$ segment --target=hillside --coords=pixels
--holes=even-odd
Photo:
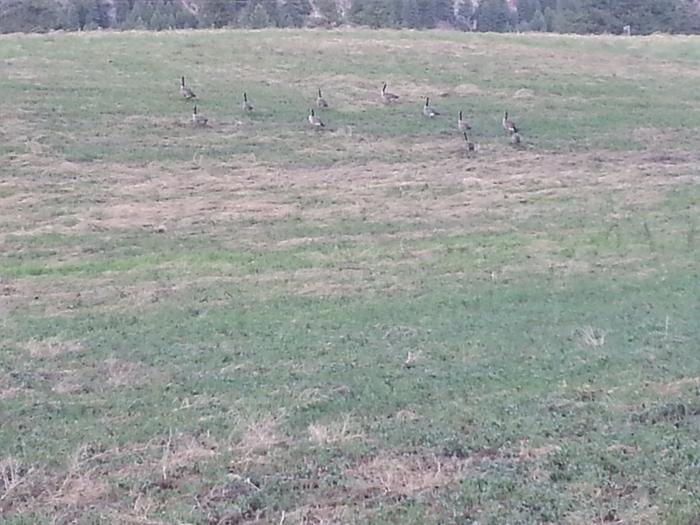
[[[605,523],[694,525],[698,521],[700,381],[699,154],[699,38],[659,36],[631,38],[355,30],[291,30],[101,32],[0,36],[0,327],[0,522],[9,525],[45,523],[174,524],[290,524]],[[192,126],[193,105],[178,90],[183,75],[208,126]],[[504,110],[517,123],[523,143],[514,147],[501,123]],[[472,153],[456,125],[460,109],[471,126]],[[384,105],[379,92],[384,81],[399,101]],[[326,126],[312,130],[307,117],[312,106]],[[441,115],[423,117],[425,96]],[[314,106],[319,87],[330,108]],[[256,109],[240,109],[244,91]]]

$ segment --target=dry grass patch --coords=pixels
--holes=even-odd
[[[97,278],[82,278],[74,276],[66,277],[50,276],[52,277],[25,277],[14,279],[6,294],[2,299],[8,310],[19,310],[29,307],[39,311],[46,316],[60,316],[69,315],[77,309],[83,307],[98,307],[115,299],[121,293],[112,280]],[[54,342],[49,340],[53,348],[40,350],[38,346],[44,343],[33,344],[29,341],[27,349],[32,349],[40,354],[58,351]],[[67,347],[74,348],[74,344],[66,341]],[[61,352],[62,356],[72,352]],[[64,258],[69,255],[64,253]]]
[[[85,369],[68,369],[66,370],[56,371],[49,374],[49,378],[54,381],[51,388],[52,392],[61,395],[75,395],[90,392],[93,388],[90,373]]]
[[[42,340],[31,340],[23,344],[26,351],[28,351],[30,356],[35,359],[53,359],[67,355],[84,352],[86,350],[83,344],[79,341],[71,341],[63,340],[56,337]]]
[[[160,461],[161,484],[167,483],[173,478],[178,479],[183,471],[193,471],[195,466],[216,457],[218,452],[218,445],[207,436],[196,437],[190,434],[180,434],[173,437],[172,432],[162,446],[162,455]]]
[[[66,473],[51,473],[19,465],[10,458],[0,462],[0,473],[4,489],[0,497],[0,513],[9,516],[44,510],[55,512],[64,520],[70,515],[110,499],[112,490],[108,482],[98,471],[97,466],[89,464],[85,457],[86,447],[81,447],[76,451]]]
[[[363,491],[370,490],[378,490],[385,494],[391,494],[405,496],[411,496],[425,491],[437,489],[459,481],[465,477],[475,459],[469,458],[446,457],[435,454],[396,454],[388,453],[361,463],[347,471],[346,475],[358,489]]]
[[[160,384],[168,379],[168,374],[154,367],[140,363],[136,363],[115,358],[109,358],[97,365],[46,372],[46,377],[53,381],[52,391],[58,394],[71,395],[104,389],[106,387],[118,389],[123,388],[134,388],[149,384]]]
[[[4,505],[9,503],[13,492],[29,480],[33,472],[33,469],[28,469],[22,465],[13,458],[9,457],[0,461],[0,505]]]
[[[413,422],[418,421],[423,418],[411,410],[403,409],[395,413],[392,417],[396,420],[402,422]]]
[[[343,525],[357,520],[359,509],[355,506],[347,504],[329,502],[331,503],[322,503],[306,505],[298,508],[290,512],[283,512],[279,522],[280,525]]]
[[[288,438],[281,433],[280,429],[281,419],[270,416],[255,421],[249,422],[241,436],[230,446],[230,450],[235,454],[236,458],[234,461],[253,462],[264,462],[266,457],[272,453],[275,448],[288,445]]]
[[[139,363],[135,363],[114,358],[108,358],[100,368],[99,373],[102,377],[106,379],[107,384],[113,387],[133,387],[156,382],[158,383],[163,381],[165,377],[165,373],[158,369]]]
[[[529,446],[528,441],[523,441],[520,445],[518,456],[521,461],[541,461],[546,458],[551,454],[560,451],[561,447],[556,444],[549,444],[537,447]]]
[[[109,498],[112,490],[109,483],[88,473],[71,472],[63,481],[56,492],[52,494],[48,502],[60,508],[70,507],[75,508],[86,507]]]
[[[366,280],[370,272],[366,269],[337,267],[333,268],[315,267],[288,271],[280,271],[268,272],[261,275],[257,274],[241,277],[242,282],[253,283],[260,286],[260,296],[264,297],[266,293],[276,294],[280,288],[286,290],[293,290],[294,294],[313,297],[332,297],[349,296],[365,292],[369,286]],[[321,255],[318,259],[327,262],[331,258]]]
[[[120,517],[114,523],[148,523],[146,515],[156,511],[163,506],[162,498],[152,499],[147,492],[151,488],[160,489],[173,488],[179,484],[191,485],[201,474],[201,465],[214,459],[218,453],[218,445],[207,436],[196,436],[189,434],[170,434],[166,438],[158,437],[145,444],[132,444],[127,447],[102,450],[89,445],[79,446],[69,463],[63,471],[50,472],[21,465],[10,457],[0,462],[0,514],[7,516],[19,516],[32,512],[56,514],[56,523],[77,523],[92,510],[98,507],[109,510]],[[139,492],[120,493],[122,482],[128,478],[135,478],[145,482]]]
[[[170,432],[167,437],[160,436],[145,443],[134,443],[121,449],[108,450],[103,454],[104,462],[115,467],[108,472],[109,477],[118,480],[129,478],[146,478],[160,486],[173,486],[179,479],[196,476],[201,465],[217,458],[220,451],[220,445],[208,434],[174,433]]]
[[[529,471],[528,474],[529,479],[537,483],[544,482],[550,479],[551,471],[544,467],[544,463],[550,455],[560,451],[561,447],[555,444],[549,444],[537,447],[531,447],[526,441],[522,441],[517,455],[519,462],[528,464]]]
[[[337,421],[326,424],[313,423],[308,426],[307,431],[310,441],[320,445],[327,445],[343,443],[349,441],[365,439],[364,433],[357,431],[357,426],[350,416],[346,415],[341,421]]]
[[[11,382],[10,378],[5,375],[0,375],[0,401],[8,401],[28,392],[20,387],[14,386]]]
[[[464,161],[459,140],[412,141],[390,139],[353,144],[360,154],[379,156],[402,153],[415,160],[410,163],[383,163],[374,161],[362,166],[349,165],[320,169],[276,169],[239,159],[237,167],[223,161],[196,159],[191,165],[139,166],[80,164],[39,160],[33,155],[14,166],[30,178],[14,177],[7,188],[11,214],[0,214],[0,224],[6,224],[2,234],[71,233],[115,230],[146,229],[151,233],[163,224],[169,234],[195,229],[216,231],[223,224],[238,221],[260,223],[285,220],[293,215],[320,222],[342,219],[409,221],[417,220],[457,221],[489,215],[489,228],[509,225],[515,215],[518,220],[540,211],[540,207],[522,207],[522,203],[544,198],[558,198],[552,213],[571,204],[565,198],[572,196],[591,198],[623,190],[628,204],[649,206],[663,197],[663,191],[692,179],[693,159],[680,155],[670,157],[664,150],[614,155],[608,153],[544,154],[531,151],[515,151],[501,143],[485,144],[474,158]],[[73,195],[84,203],[72,211],[71,222],[57,224],[52,217],[38,217],[40,210],[54,205],[53,200]],[[36,191],[36,163],[56,184]],[[96,187],[87,203],[73,182],[75,177]],[[256,227],[237,231],[237,239],[244,241],[256,239]],[[603,175],[596,166],[607,166]],[[644,176],[645,184],[639,184],[639,177]],[[21,194],[31,199],[22,202]]]
[[[583,347],[587,348],[596,349],[605,346],[606,332],[602,329],[590,326],[585,326],[575,331],[579,344]]]
[[[658,394],[665,397],[675,397],[681,395],[684,390],[689,387],[700,387],[700,376],[692,377],[684,378],[664,383],[653,383],[653,389]]]

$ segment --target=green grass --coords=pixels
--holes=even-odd
[[[697,39],[688,37],[615,38],[352,30],[334,31],[231,31],[100,33],[0,37],[0,329],[0,521],[13,525],[41,523],[595,523],[610,522],[693,525],[699,517],[697,489],[700,484],[700,320],[700,277],[698,232]],[[213,126],[202,130],[189,127],[190,104],[178,97],[178,76],[186,74]],[[305,128],[305,118],[318,86],[331,103],[323,134]],[[470,116],[479,150],[468,158],[455,128],[458,109]],[[499,124],[507,108],[522,127],[524,148],[512,149]],[[402,100],[396,107],[378,104],[378,88],[385,79]],[[419,113],[427,94],[444,115],[427,123]],[[240,115],[239,96],[245,89],[257,107],[253,115]]]

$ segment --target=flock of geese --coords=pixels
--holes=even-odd
[[[462,134],[466,144],[467,151],[475,151],[475,145],[471,139],[471,127],[463,115],[463,110],[458,112],[457,127]],[[503,129],[509,133],[512,145],[519,145],[521,141],[520,132],[506,110],[502,119]],[[397,95],[386,90],[388,84],[384,81],[380,94],[382,103],[388,105],[396,102],[401,98]],[[196,127],[205,127],[209,125],[207,118],[198,113],[196,103],[193,108],[192,119],[192,125]],[[180,93],[183,98],[189,101],[196,99],[196,95],[192,89],[186,85],[185,77],[181,76]],[[307,118],[310,126],[315,129],[320,129],[325,127],[324,123],[312,107]],[[424,117],[431,119],[441,114],[430,104],[430,98],[426,97],[422,112]],[[254,111],[254,106],[250,101],[246,92],[244,92],[240,110],[247,113]],[[315,104],[318,109],[328,108],[329,104],[323,96],[321,89],[318,89]]]

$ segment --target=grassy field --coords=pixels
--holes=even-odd
[[[5,524],[430,524],[603,523],[696,525],[700,519],[700,176],[700,38],[680,37],[614,38],[347,30],[330,32],[269,30],[0,36],[0,521]],[[212,127],[196,130],[189,125],[191,106],[177,93],[180,75],[186,75]],[[320,113],[328,128],[320,133],[306,128],[306,115],[320,86],[332,107]],[[455,126],[459,108],[473,123],[477,152],[469,158]],[[512,148],[499,120],[507,109],[522,129],[523,148]],[[402,100],[389,108],[379,103],[379,89],[385,79]],[[429,95],[443,115],[429,122],[421,117],[422,98]],[[257,109],[243,116],[238,105],[245,89]]]

